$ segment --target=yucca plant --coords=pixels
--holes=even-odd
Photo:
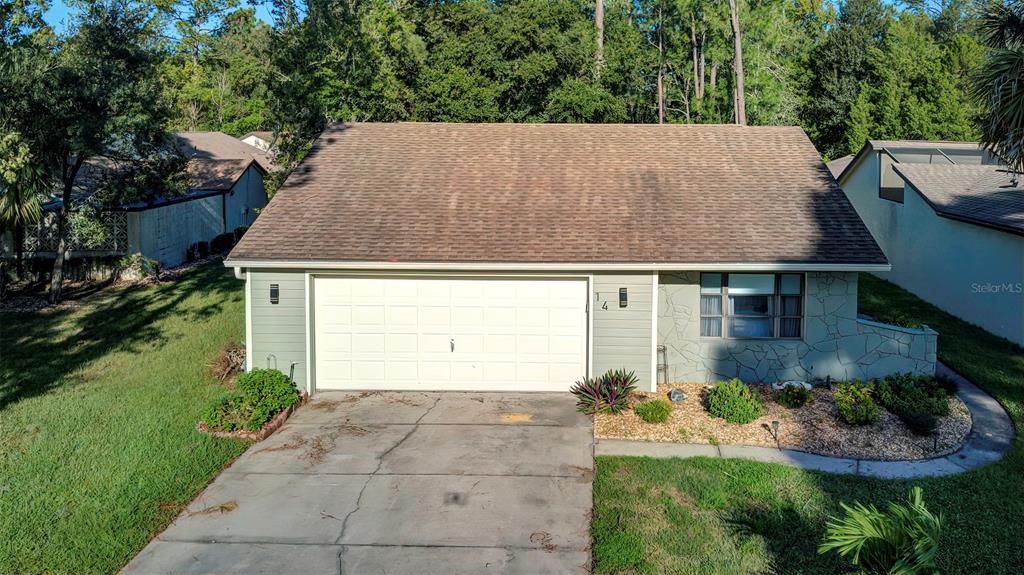
[[[637,378],[634,372],[629,372],[621,370],[610,370],[598,378],[586,378],[576,382],[570,391],[577,396],[577,409],[584,413],[591,414],[602,412],[619,413],[628,407],[629,398],[636,389]]]
[[[890,503],[887,513],[880,512],[877,508],[856,503],[852,507],[841,503],[846,515],[843,519],[829,518],[826,539],[819,547],[819,553],[823,554],[834,550],[844,557],[850,558],[853,564],[872,574],[899,575],[920,575],[937,573],[935,562],[942,522],[942,514],[934,515],[924,506],[922,488],[914,487],[911,491],[906,504]]]

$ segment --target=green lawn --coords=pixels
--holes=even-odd
[[[76,310],[28,315],[0,314],[0,573],[113,573],[121,567],[231,460],[245,449],[244,441],[212,439],[193,430],[205,405],[224,391],[206,375],[207,366],[227,339],[240,340],[244,331],[244,304],[242,284],[217,262],[194,270],[178,281],[128,290],[104,290],[83,300]]]
[[[912,484],[923,486],[927,506],[944,513],[946,522],[941,543],[940,566],[944,573],[1023,573],[1024,565],[1024,448],[1019,437],[1012,451],[999,463],[957,476],[910,481],[890,481],[801,471],[777,465],[718,459],[661,460],[611,457],[598,458],[594,489],[593,553],[596,573],[835,573],[852,569],[833,554],[821,556],[816,553],[827,515],[838,513],[838,501],[855,501],[884,505],[888,500],[905,498]],[[895,286],[864,273],[860,287],[861,310],[874,316],[894,307],[939,331],[939,359],[990,392],[1006,407],[1019,431],[1024,417],[1024,350],[943,312]]]

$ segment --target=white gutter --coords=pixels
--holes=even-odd
[[[246,280],[247,273],[243,267],[235,266],[234,269],[234,276],[239,280]]]
[[[417,271],[430,270],[453,271],[774,271],[778,272],[835,271],[891,272],[891,264],[874,264],[852,263],[847,264],[783,263],[697,263],[689,262],[667,263],[584,263],[478,262],[385,262],[351,261],[281,260],[260,260],[232,259],[224,264],[235,268],[236,277],[242,278],[239,274],[241,268],[290,269],[317,270],[352,270],[385,271],[404,270]]]

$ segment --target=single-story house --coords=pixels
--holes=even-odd
[[[895,372],[934,373],[937,334],[929,329],[907,329],[857,318],[858,272],[889,271],[889,263],[800,128],[717,125],[622,125],[370,123],[330,126],[225,261],[245,283],[247,368],[278,367],[307,389],[498,390],[567,390],[576,380],[620,367],[636,372],[642,389],[654,389],[659,381],[717,381],[735,376],[747,381],[871,378]]]
[[[188,191],[183,194],[103,208],[102,219],[109,232],[101,245],[85,245],[72,233],[69,252],[72,257],[111,256],[138,254],[158,261],[164,266],[175,266],[186,260],[186,251],[194,244],[251,224],[268,201],[263,178],[275,168],[268,153],[221,132],[182,132],[175,135],[177,148],[189,158],[187,166]],[[61,208],[61,198],[56,198],[44,204],[44,220],[25,231],[23,249],[27,257],[54,258],[57,242],[54,213]],[[91,193],[89,181],[118,171],[110,162],[94,161],[83,167],[79,189],[75,195],[75,204],[84,203]],[[6,251],[13,251],[13,238],[8,234]]]
[[[1024,189],[1020,174],[1011,173],[994,157],[974,142],[868,141],[837,176],[838,182],[892,264],[892,271],[877,273],[942,309],[1024,346]]]

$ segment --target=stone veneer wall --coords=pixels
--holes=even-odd
[[[910,329],[857,318],[857,272],[815,272],[806,274],[804,339],[800,340],[735,340],[699,337],[699,272],[661,273],[658,308],[658,343],[666,347],[667,377],[669,382],[715,382],[736,377],[748,383],[790,380],[809,380],[828,376],[841,380],[876,378],[898,372],[933,375],[935,371],[937,333],[929,328]]]

